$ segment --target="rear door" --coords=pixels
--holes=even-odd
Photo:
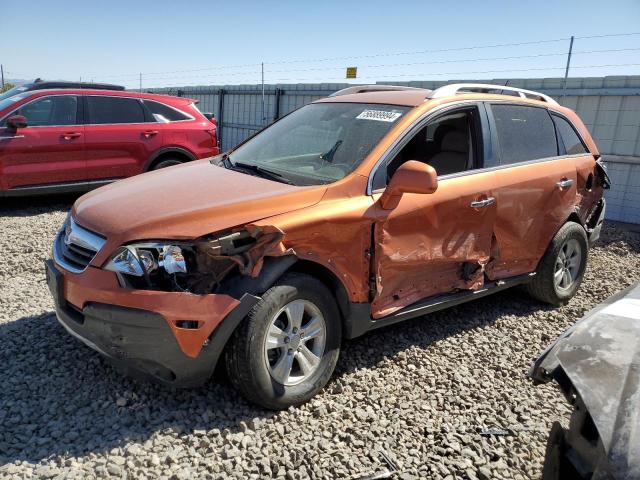
[[[77,183],[86,179],[84,143],[84,127],[81,120],[81,103],[78,95],[47,95],[24,104],[6,116],[0,123],[0,161],[2,177],[2,187],[6,189],[62,183]],[[6,119],[12,115],[24,115],[27,120],[27,127],[19,129],[15,132],[6,128]]]
[[[128,177],[143,172],[146,164],[153,153],[162,147],[163,143],[162,131],[156,124],[148,122],[145,109],[140,99],[128,97],[100,95],[86,95],[86,104],[87,121],[86,130],[87,173],[90,180]]]
[[[576,174],[575,159],[570,156],[563,156],[559,154],[554,124],[547,108],[503,102],[489,103],[487,110],[492,130],[492,141],[495,153],[496,165],[484,165],[495,168],[496,185],[493,191],[497,201],[497,211],[494,230],[496,242],[496,256],[487,268],[489,279],[499,279],[534,271],[553,236],[567,219],[574,209],[576,190]]]

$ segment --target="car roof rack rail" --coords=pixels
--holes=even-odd
[[[353,94],[388,91],[408,91],[421,90],[427,92],[431,91],[422,88],[410,87],[406,86],[384,85],[362,85],[358,86],[349,87],[339,90],[329,95],[331,97]]]
[[[124,91],[126,87],[118,85],[99,83],[83,82],[61,81],[47,81],[37,80],[28,86],[30,90],[55,89],[63,89],[67,88],[72,89],[96,89],[105,90]]]
[[[489,84],[469,83],[458,83],[442,86],[432,91],[428,97],[430,99],[445,97],[461,93],[493,93],[501,95],[506,95],[502,92],[512,92],[522,98],[526,98],[543,101],[553,105],[559,105],[558,102],[549,96],[542,93],[515,87]]]

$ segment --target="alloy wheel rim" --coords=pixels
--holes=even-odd
[[[581,258],[582,249],[579,242],[574,239],[570,239],[561,248],[555,263],[554,276],[554,282],[557,289],[561,291],[565,291],[572,287],[578,277],[580,269],[582,257]]]
[[[312,375],[318,368],[324,353],[326,342],[326,322],[319,308],[309,300],[299,299],[287,304],[278,311],[270,320],[264,344],[264,357],[266,365],[272,378],[280,384],[289,386],[299,384]]]

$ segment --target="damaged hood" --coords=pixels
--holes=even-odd
[[[640,479],[640,284],[636,284],[604,302],[588,313],[549,347],[532,366],[530,377],[539,382],[547,382],[554,378],[560,378],[564,372],[582,399],[596,426],[607,456],[608,464],[605,468],[617,479]],[[570,393],[561,382],[566,395]]]
[[[326,190],[326,186],[298,187],[230,170],[213,165],[207,160],[201,160],[128,178],[90,192],[77,200],[73,208],[74,219],[81,225],[106,237],[109,243],[124,243],[135,240],[158,239],[190,239],[268,217],[307,207],[318,203]]]

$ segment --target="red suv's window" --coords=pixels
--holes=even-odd
[[[22,115],[26,117],[28,126],[54,126],[73,125],[77,124],[77,113],[78,97],[74,95],[57,95],[39,98],[28,103],[13,111],[10,115]],[[6,119],[9,115],[0,122],[0,126],[4,126]]]
[[[176,121],[191,120],[192,118],[184,113],[166,105],[152,100],[144,100],[143,102],[156,122],[165,123]]]
[[[144,123],[145,119],[143,107],[139,100],[131,98],[102,96],[87,96],[88,106],[89,124],[114,124],[137,123]]]

